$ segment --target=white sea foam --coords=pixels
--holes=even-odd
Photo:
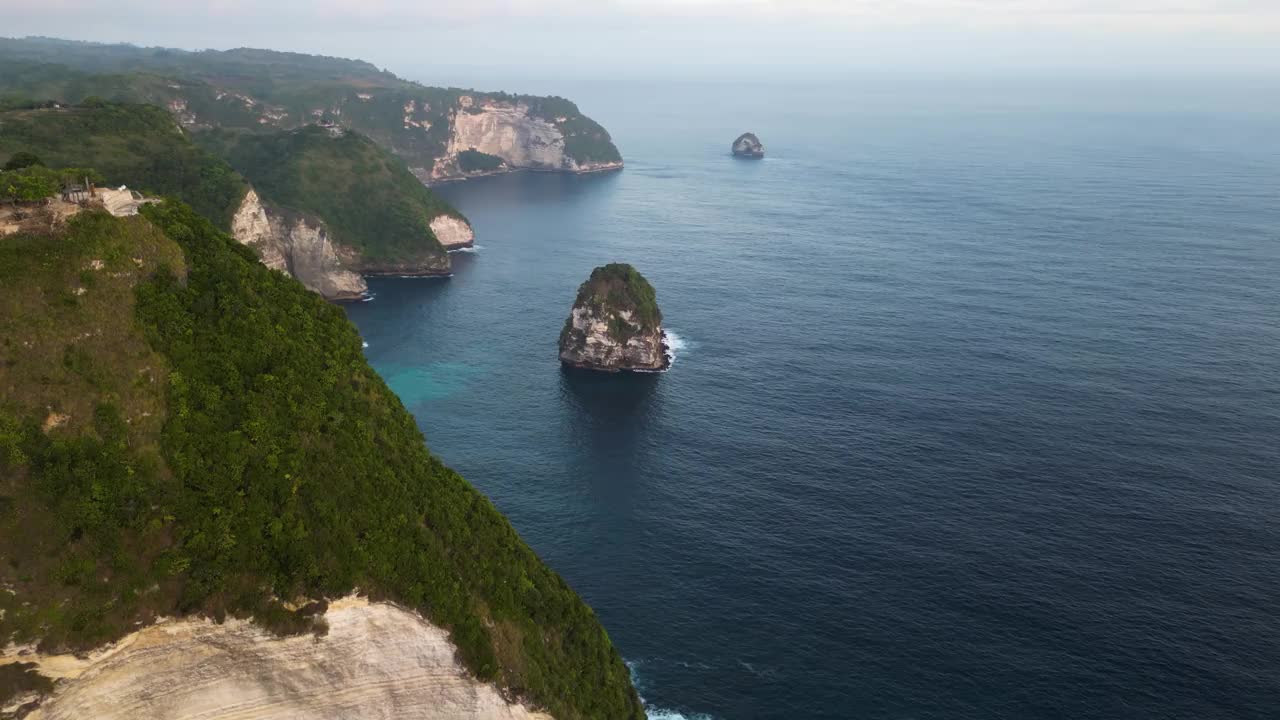
[[[640,695],[640,701],[644,704],[647,720],[717,720],[714,716],[703,713],[695,713],[687,714],[673,710],[649,706],[643,696],[646,684],[637,670],[643,661],[636,660],[634,661],[624,661],[630,671],[633,683]]]
[[[688,715],[675,711],[658,708],[646,707],[646,715],[649,720],[715,720],[712,716],[705,714],[694,714]]]
[[[373,293],[367,293],[361,298],[361,302],[370,302],[374,300],[375,296]]]
[[[369,347],[369,343],[366,341],[362,341],[362,348],[367,348]]]
[[[448,252],[453,253],[475,253],[483,249],[483,246],[477,245],[473,245],[466,247],[458,248],[449,250]]]
[[[667,346],[667,354],[671,364],[674,364],[678,355],[685,353],[690,347],[689,343],[682,337],[670,329],[664,329],[665,339]]]

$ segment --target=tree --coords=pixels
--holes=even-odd
[[[20,151],[13,154],[3,167],[3,171],[9,171],[18,170],[34,166],[42,166],[43,163],[38,156],[33,153],[25,151]]]
[[[77,184],[86,180],[93,183],[100,183],[104,178],[94,170],[87,168],[73,168],[51,169],[39,164],[35,164],[15,170],[0,171],[0,202],[33,202],[58,194],[59,189],[68,184]]]
[[[21,170],[4,172],[0,172],[0,202],[32,202],[57,194],[59,187],[59,181],[56,173],[40,166],[32,166]]]

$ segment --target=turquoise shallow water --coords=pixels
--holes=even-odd
[[[1280,704],[1280,441],[1280,113],[1172,101],[1154,105],[1064,97],[914,101],[839,86],[734,88],[588,84],[567,93],[614,132],[629,167],[620,174],[580,177],[522,174],[441,188],[476,225],[478,251],[456,255],[452,279],[373,279],[374,301],[349,307],[375,365],[418,418],[433,450],[494,499],[532,546],[597,609],[658,717],[769,718],[1271,718]],[[682,348],[670,373],[608,378],[561,371],[554,344],[577,286],[596,264],[631,261],[651,280]],[[727,144],[745,129],[759,133],[770,155],[760,163],[730,159]]]

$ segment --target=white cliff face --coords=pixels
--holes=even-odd
[[[325,617],[330,629],[325,637],[303,636],[278,638],[247,621],[231,619],[220,625],[208,620],[166,621],[139,631],[87,657],[0,654],[0,662],[35,662],[42,674],[56,679],[54,691],[28,716],[28,720],[136,720],[397,720],[405,717],[426,720],[552,720],[549,716],[505,700],[493,686],[474,680],[454,658],[455,650],[445,632],[413,613],[392,605],[352,597],[332,603]]]
[[[322,223],[301,217],[288,218],[264,205],[252,188],[246,195],[232,220],[232,235],[240,242],[253,248],[268,267],[290,274],[310,289],[331,300],[360,299],[367,291],[367,284],[360,274],[350,269],[354,260],[331,242],[328,232]]]
[[[530,115],[528,106],[522,103],[486,105],[478,110],[459,110],[452,118],[452,130],[445,155],[438,159],[431,173],[432,180],[462,176],[455,163],[458,153],[472,149],[502,158],[511,168],[550,171],[587,172],[620,168],[621,162],[578,162],[565,153],[565,137],[556,125],[544,119]],[[464,108],[471,108],[471,103],[463,103]]]
[[[446,153],[455,156],[459,152],[472,149],[503,158],[513,167],[547,169],[565,169],[564,139],[558,128],[544,120],[528,116],[528,106],[519,104],[484,108],[481,112],[460,111],[454,116],[453,130]]]
[[[634,321],[631,312],[594,311],[591,307],[574,306],[560,342],[560,360],[566,364],[576,367],[607,371],[630,370],[665,370],[670,364],[665,334],[661,327],[645,331],[638,322]],[[616,319],[627,327],[626,339],[622,340],[610,330]]]
[[[276,232],[256,191],[250,189],[243,199],[232,220],[232,235],[238,241],[253,248],[258,254],[264,264],[273,269],[288,272],[281,245],[276,236]]]
[[[430,220],[429,226],[439,242],[447,250],[452,250],[470,247],[474,244],[474,232],[467,222],[454,216],[441,214]]]

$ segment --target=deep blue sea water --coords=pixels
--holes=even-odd
[[[1050,94],[923,102],[829,85],[743,88],[599,85],[571,95],[614,133],[628,165],[622,173],[585,177],[521,174],[440,188],[475,224],[478,250],[457,255],[450,280],[373,280],[374,301],[349,307],[373,363],[420,421],[432,449],[490,496],[543,558],[592,604],[630,664],[655,718],[1280,718],[1280,111],[1217,106],[1193,94],[1145,107],[1119,92],[1099,102]],[[554,344],[577,287],[596,264],[631,261],[655,284],[667,324],[683,345],[668,374],[599,377],[560,370]],[[734,161],[728,143],[745,129],[759,133],[769,152],[762,162]]]

